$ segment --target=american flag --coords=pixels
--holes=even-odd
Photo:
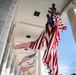
[[[21,71],[23,72],[27,71],[31,68],[34,67],[35,60],[32,60],[34,61],[30,63],[30,62],[26,65],[21,67]]]
[[[24,48],[28,49],[33,42],[34,41],[30,42],[19,44],[15,45],[14,49],[20,49]]]
[[[54,75],[58,75],[58,58],[57,51],[58,41],[60,38],[60,36],[58,30],[61,29],[65,30],[66,28],[66,27],[61,21],[59,16],[58,15],[54,15],[55,23],[56,24],[54,28],[50,28],[52,27],[48,24],[46,27],[46,49],[43,56],[43,60],[42,58],[44,64],[49,68],[51,73]]]
[[[33,65],[30,65],[26,66],[22,68],[21,69],[22,72],[26,72],[27,71],[33,67],[35,66]]]
[[[35,56],[36,55],[36,51],[35,53],[24,57],[19,64],[20,65],[25,62],[29,60]]]
[[[25,48],[26,49],[30,48],[35,50],[38,49],[39,49],[44,46],[45,36],[45,31],[44,29],[40,35],[37,40],[25,43],[15,45],[14,49],[20,49]]]
[[[46,49],[45,49],[45,53],[44,52],[43,59],[42,59],[43,62],[50,69],[50,71],[53,75],[58,75],[58,55],[57,55],[57,46],[58,46],[58,41],[60,39],[60,34],[59,34],[59,31],[57,30],[62,29],[62,30],[65,30],[66,29],[66,26],[62,23],[61,18],[58,15],[54,15],[54,21],[55,21],[55,23],[56,24],[55,27],[52,28],[52,24],[51,23],[46,25],[45,30],[43,30],[43,32],[41,34],[38,39],[34,43],[31,44],[30,48],[32,48],[32,49],[36,49],[36,48],[39,49],[41,45],[44,43],[44,40],[46,42]],[[40,40],[42,41],[40,42]],[[41,39],[42,39],[42,40]],[[44,46],[44,45],[43,45]]]
[[[63,24],[59,15],[54,15],[55,27],[52,27],[52,23],[46,25],[45,29],[44,29],[37,40],[32,42],[33,43],[29,42],[30,43],[31,43],[29,46],[29,48],[33,49],[36,50],[34,49],[39,49],[44,46],[44,40],[46,42],[46,46],[42,61],[43,61],[44,64],[49,68],[51,73],[54,75],[58,75],[58,57],[57,53],[58,41],[60,38],[59,29],[66,30],[66,26]],[[21,62],[21,63],[26,61],[26,59],[24,59],[29,57],[24,57]],[[27,46],[23,47],[26,48],[26,47]]]

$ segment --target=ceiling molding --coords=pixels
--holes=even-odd
[[[62,14],[65,10],[70,4],[71,2],[72,4],[72,0],[70,0],[62,10],[60,13],[61,16]]]
[[[34,24],[26,22],[20,21],[19,22],[19,23],[24,24],[31,26],[38,27],[38,28],[42,28],[43,29],[45,27]]]
[[[76,5],[76,0],[73,0],[72,3],[72,4]]]

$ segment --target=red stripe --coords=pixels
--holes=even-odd
[[[44,32],[40,40],[39,44],[38,49],[40,49],[44,36],[45,33]]]
[[[51,11],[49,10],[48,11],[51,15]]]
[[[30,47],[30,48],[35,49],[40,49],[41,45],[42,47],[43,45],[42,46],[44,38],[45,34],[45,30],[44,32],[43,30],[39,37]]]

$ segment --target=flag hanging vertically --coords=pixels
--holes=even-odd
[[[45,50],[42,61],[43,61],[43,62],[49,69],[52,74],[53,75],[58,75],[58,57],[57,52],[58,42],[60,38],[59,31],[59,29],[65,30],[66,28],[66,27],[62,22],[60,17],[58,16],[60,15],[54,15],[53,17],[55,24],[54,28],[53,26],[52,28],[52,23],[50,23],[46,24],[46,26],[44,30],[42,32],[37,40],[35,41],[23,44],[21,46],[21,43],[19,47],[19,45],[15,46],[16,49],[19,48],[17,49],[22,48],[26,48],[26,45],[27,46],[28,46],[27,49],[28,48],[35,49],[33,50],[39,49],[44,46],[44,40],[46,44],[45,47],[46,45]],[[25,56],[20,63],[20,64],[29,60],[30,60],[31,57],[27,56]],[[34,53],[33,57],[35,55]],[[29,45],[27,45],[28,43]]]
[[[54,17],[55,25],[56,26],[52,27],[52,23],[46,24],[46,26],[44,32],[45,33],[42,40],[44,42],[45,40],[46,44],[45,53],[44,52],[43,59],[42,60],[45,65],[49,68],[51,73],[54,75],[58,75],[58,57],[57,52],[58,40],[60,39],[59,30],[60,29],[65,30],[66,28],[66,26],[62,23],[61,18],[57,15],[52,16]],[[32,47],[30,46],[30,48],[34,49],[38,48],[36,49],[40,49],[36,46],[38,45],[42,43],[43,42],[39,42],[39,40],[36,44],[36,40],[35,42],[30,45],[33,45]],[[38,40],[41,39],[40,36]],[[38,43],[38,44],[37,45],[37,43]]]
[[[58,75],[58,58],[57,51],[58,41],[60,38],[59,31],[57,30],[62,29],[64,29],[65,31],[66,27],[61,21],[59,16],[58,15],[54,15],[55,25],[55,27],[51,28],[50,24],[51,26],[51,23],[46,26],[46,49],[44,53],[43,59],[42,59],[44,64],[49,68],[51,73],[54,75]]]

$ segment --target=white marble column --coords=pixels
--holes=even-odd
[[[38,51],[38,75],[41,75],[41,58],[40,51]]]
[[[67,15],[71,25],[72,30],[74,37],[76,43],[76,15],[74,11],[75,8],[71,8],[67,11]],[[68,33],[69,33],[69,32],[68,31]]]

